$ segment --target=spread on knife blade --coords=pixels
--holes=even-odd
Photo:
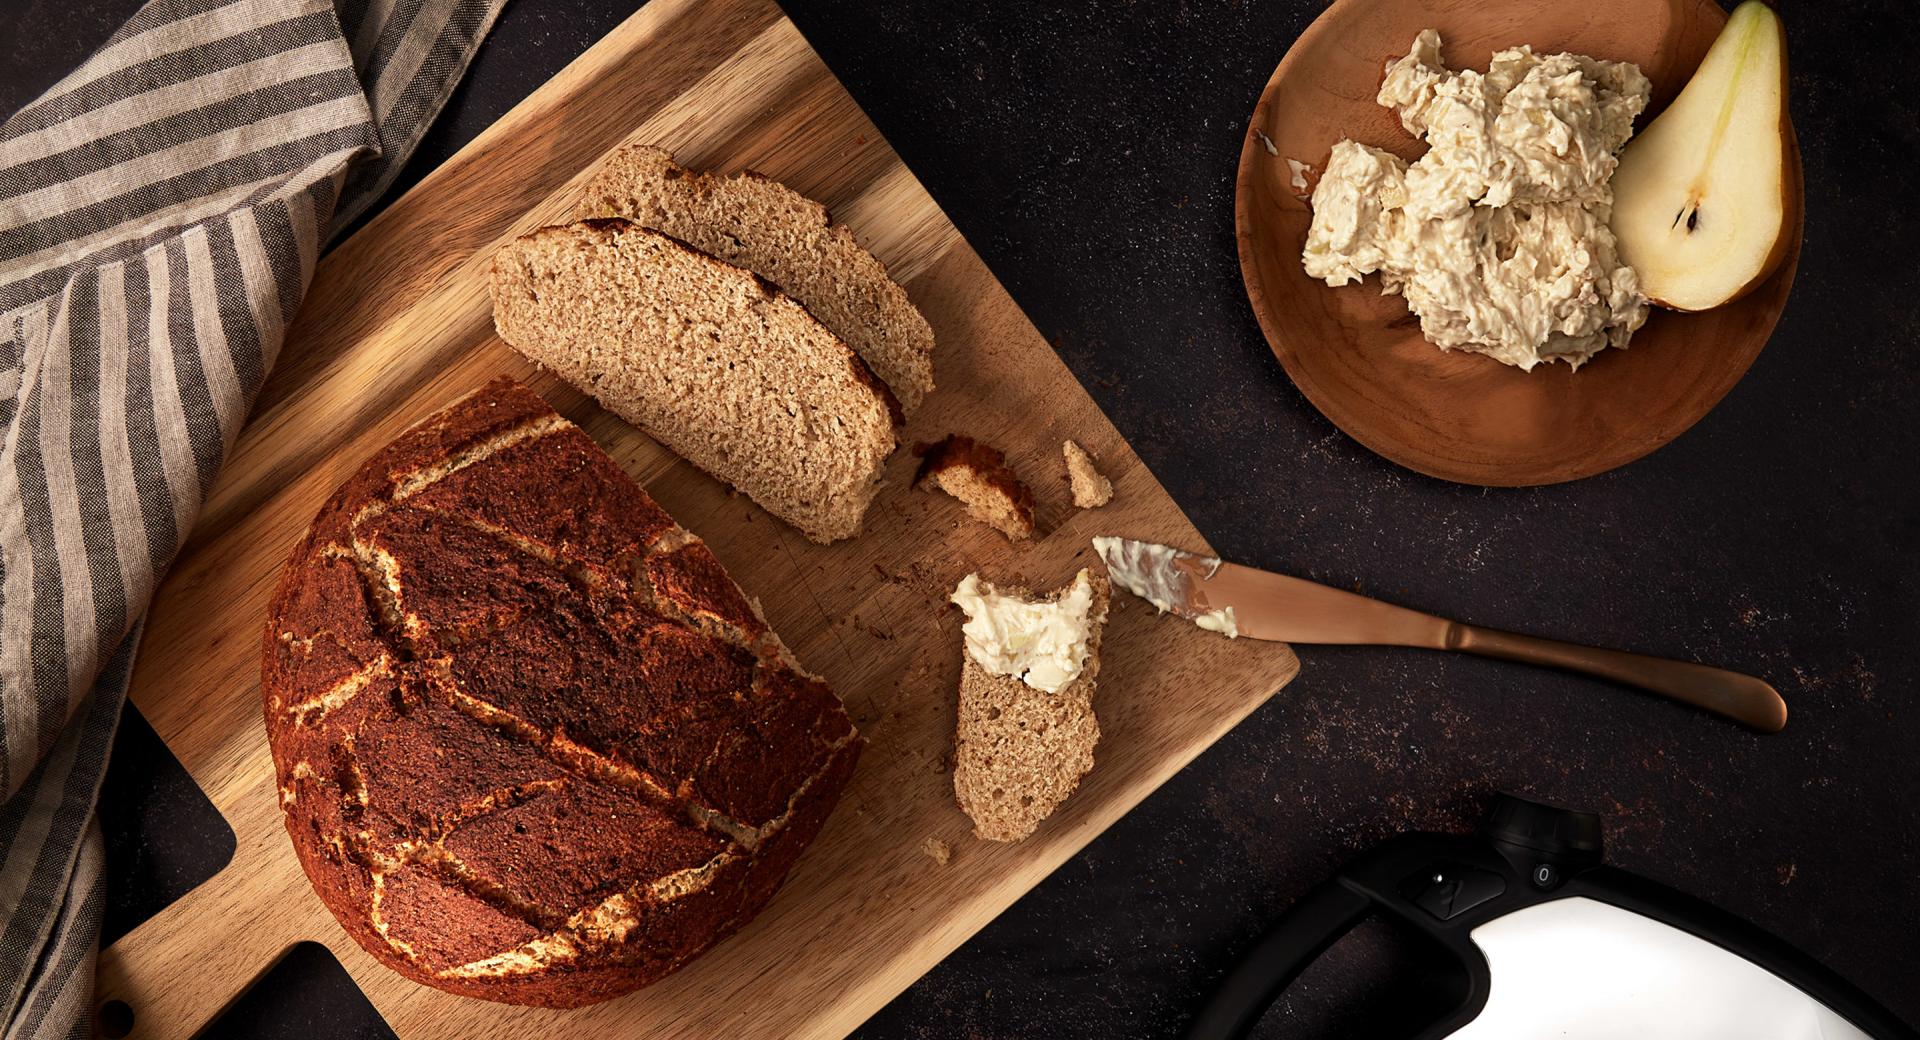
[[[1091,540],[1096,551],[1106,563],[1111,580],[1152,604],[1162,613],[1171,612],[1191,619],[1201,628],[1237,639],[1238,627],[1231,606],[1198,612],[1191,607],[1189,597],[1191,576],[1174,564],[1182,556],[1196,560],[1204,571],[1201,580],[1211,577],[1220,564],[1220,560],[1179,551],[1164,545],[1099,535]]]
[[[1200,628],[1222,634],[1230,638],[1238,638],[1238,628],[1232,606],[1218,608],[1199,615],[1193,619],[1196,625]]]

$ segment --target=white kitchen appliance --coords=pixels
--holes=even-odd
[[[1189,1040],[1223,1040],[1247,1036],[1265,1011],[1307,966],[1363,920],[1378,914],[1434,940],[1424,948],[1443,952],[1458,1004],[1414,1035],[1419,1040],[1908,1040],[1920,1034],[1823,966],[1750,924],[1670,888],[1603,864],[1600,818],[1500,794],[1477,836],[1417,833],[1399,836],[1354,859],[1289,910],[1226,977],[1188,1031]]]

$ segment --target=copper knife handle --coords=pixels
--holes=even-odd
[[[1591,675],[1636,687],[1731,719],[1764,733],[1778,733],[1786,723],[1787,705],[1774,687],[1756,677],[1705,665],[1574,644],[1454,622],[1446,629],[1445,648],[1481,656],[1552,667]]]

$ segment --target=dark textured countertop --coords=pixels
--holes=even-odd
[[[1793,109],[1806,167],[1806,239],[1797,283],[1779,330],[1744,381],[1699,426],[1645,460],[1575,485],[1491,491],[1433,481],[1383,462],[1331,427],[1292,387],[1263,342],[1243,293],[1233,241],[1233,175],[1246,117],[1276,62],[1322,4],[1123,0],[1029,8],[916,0],[856,4],[786,0],[797,23],[1198,526],[1228,555],[1487,624],[1721,664],[1771,677],[1793,707],[1788,730],[1770,738],[1598,683],[1500,664],[1411,651],[1305,648],[1300,679],[868,1023],[861,1037],[1170,1036],[1216,977],[1277,912],[1352,853],[1406,827],[1465,829],[1495,788],[1604,812],[1612,861],[1705,898],[1796,943],[1911,1020],[1920,1020],[1920,761],[1913,748],[1920,721],[1920,266],[1912,257],[1920,221],[1909,187],[1920,167],[1920,114],[1908,81],[1919,28],[1898,0],[1788,7]],[[417,178],[504,111],[632,9],[616,0],[514,0],[410,170]],[[131,7],[125,0],[84,11],[34,0],[0,13],[0,105],[9,110],[69,67]],[[1404,969],[1389,938],[1371,932],[1342,947],[1266,1023],[1275,1036],[1318,1022],[1355,1036],[1374,1028],[1328,1011],[1338,997],[1376,995]]]

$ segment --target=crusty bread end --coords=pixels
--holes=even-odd
[[[971,518],[991,526],[1015,542],[1031,539],[1035,532],[1034,500],[1030,490],[1014,473],[999,450],[957,433],[927,448],[915,484],[920,487],[934,486],[961,502]]]

